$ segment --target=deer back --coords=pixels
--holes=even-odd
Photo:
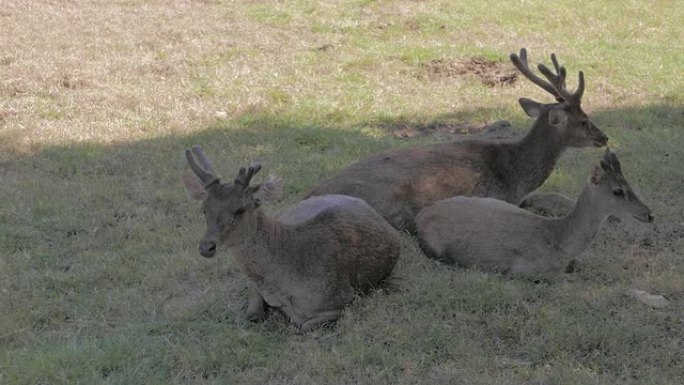
[[[538,67],[547,80],[537,77],[528,67],[526,50],[522,49],[519,55],[511,54],[511,59],[518,69],[533,82],[556,97],[556,103],[544,104],[521,98],[521,104],[525,111],[536,120],[530,132],[521,140],[509,142],[475,141],[471,140],[390,151],[375,155],[351,165],[309,192],[307,196],[330,194],[343,194],[363,198],[396,228],[415,232],[415,215],[424,207],[444,198],[459,195],[467,195],[493,197],[515,203],[542,184],[550,174],[562,152],[569,147],[604,146],[608,138],[588,118],[579,105],[584,88],[584,77],[580,71],[578,89],[570,93],[565,87],[565,68],[559,65],[554,54],[552,60],[556,70],[555,74],[542,65]]]
[[[400,250],[400,239],[398,234],[374,209],[361,199],[342,195],[325,195],[304,200],[291,207],[284,210],[277,218],[287,232],[291,245],[284,248],[287,255],[297,258],[299,267],[305,271],[313,265],[321,265],[320,274],[328,274],[333,271],[345,280],[351,280],[352,287],[359,290],[365,290],[376,285],[388,276],[396,263]]]

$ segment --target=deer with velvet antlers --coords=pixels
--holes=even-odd
[[[268,217],[260,208],[262,203],[276,199],[282,189],[282,180],[270,177],[259,185],[249,186],[253,176],[262,168],[258,165],[240,169],[233,183],[221,183],[209,160],[199,145],[185,151],[189,166],[199,179],[188,175],[183,178],[187,189],[192,197],[203,201],[202,207],[206,222],[206,231],[199,245],[199,253],[205,257],[213,257],[220,243],[229,249],[250,282],[247,316],[253,320],[262,318],[266,304],[282,310],[303,331],[340,318],[344,307],[352,302],[356,291],[366,291],[380,284],[391,272],[400,254],[400,239],[398,234],[383,218],[361,199],[339,195],[329,195],[306,199],[285,210],[275,218]]]
[[[308,196],[331,194],[342,194],[363,198],[395,228],[415,232],[415,216],[423,208],[437,201],[459,195],[491,197],[517,204],[529,193],[541,185],[551,173],[564,150],[571,147],[603,146],[607,144],[608,137],[591,122],[580,106],[585,86],[583,72],[579,72],[578,86],[573,93],[566,89],[566,69],[558,63],[555,55],[551,55],[555,73],[542,64],[538,68],[546,80],[533,73],[528,64],[526,50],[522,48],[519,55],[511,54],[511,61],[521,73],[535,84],[549,93],[556,99],[556,103],[544,104],[525,98],[520,99],[520,104],[527,114],[536,120],[528,134],[518,141],[500,142],[468,140],[383,152],[352,164],[309,192]]]

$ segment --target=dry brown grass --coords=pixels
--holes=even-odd
[[[2,64],[0,68],[0,103],[5,151],[30,153],[43,146],[88,141],[100,143],[124,142],[157,136],[186,134],[200,130],[216,120],[250,111],[303,105],[324,110],[347,109],[354,113],[429,114],[466,107],[468,99],[478,97],[470,88],[471,82],[454,80],[426,83],[416,79],[410,50],[387,55],[387,47],[372,40],[380,34],[412,44],[421,39],[420,24],[412,21],[412,15],[429,11],[430,4],[419,2],[391,3],[379,10],[333,4],[316,9],[290,7],[282,3],[167,1],[134,2],[24,1],[5,1],[0,32],[11,39],[2,39]],[[477,36],[477,44],[504,55],[510,48],[496,34]],[[463,31],[444,30],[442,41],[464,41]],[[490,97],[479,101],[482,108],[498,108],[503,103]],[[408,34],[387,29],[407,24],[414,23]],[[405,95],[417,91],[425,96],[406,103]],[[437,48],[453,55],[459,54],[459,46]],[[515,92],[500,90],[499,95],[509,101]],[[318,24],[326,33],[312,33]],[[378,54],[389,58],[377,60]]]
[[[234,33],[240,30],[239,15],[225,15],[226,8],[217,4],[192,2],[148,2],[141,4],[98,2],[86,4],[82,2],[39,2],[11,1],[4,4],[5,12],[2,34],[14,38],[5,40],[2,49],[7,65],[2,66],[2,107],[7,115],[4,124],[12,138],[11,146],[22,152],[48,144],[62,144],[86,141],[103,143],[124,142],[152,136],[179,134],[195,131],[216,118],[216,112],[227,109],[221,96],[208,97],[194,93],[191,77],[208,75],[194,72],[190,65],[231,47],[230,38],[219,38],[227,35],[239,39]],[[231,77],[215,73],[222,83]]]

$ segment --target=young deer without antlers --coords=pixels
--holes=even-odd
[[[422,210],[417,217],[418,237],[422,248],[428,256],[446,262],[531,277],[540,276],[565,269],[571,261],[588,247],[607,215],[630,214],[639,221],[646,222],[654,221],[650,209],[640,201],[622,174],[620,163],[614,153],[607,150],[599,166],[595,168],[588,183],[583,190],[572,212],[563,218],[544,218],[505,202],[490,198],[456,197],[440,201]]]
[[[213,257],[220,242],[229,249],[250,281],[250,295],[247,315],[251,320],[261,318],[264,312],[264,303],[283,310],[303,331],[336,320],[345,306],[352,302],[356,291],[365,291],[381,283],[391,272],[400,254],[400,237],[383,218],[361,199],[339,195],[327,195],[304,200],[287,209],[276,218],[268,218],[260,208],[261,203],[278,197],[283,183],[278,179],[268,178],[260,185],[249,186],[251,179],[261,169],[259,165],[241,169],[233,183],[221,183],[211,164],[199,145],[190,150],[186,150],[187,161],[199,180],[190,176],[184,177],[185,186],[193,198],[204,201],[202,205],[207,225],[204,237],[199,245],[200,254],[206,257]]]
[[[532,82],[550,93],[557,99],[557,103],[543,104],[524,98],[520,99],[520,104],[529,116],[537,118],[528,135],[518,141],[501,143],[471,140],[424,146],[381,153],[352,164],[308,193],[312,196],[336,193],[359,197],[365,200],[396,228],[415,232],[415,215],[423,208],[439,200],[458,195],[495,197],[516,204],[527,194],[541,185],[550,174],[563,151],[569,147],[605,146],[608,139],[588,118],[581,108],[580,103],[584,88],[584,76],[580,71],[577,90],[571,93],[565,87],[566,70],[558,64],[554,54],[551,57],[556,73],[539,64],[539,69],[547,80],[541,79],[529,69],[526,50],[522,48],[519,55],[511,54],[512,63]]]

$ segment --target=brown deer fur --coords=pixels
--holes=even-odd
[[[365,200],[396,228],[415,232],[414,216],[424,207],[442,199],[458,195],[492,197],[516,204],[527,194],[541,185],[551,173],[558,159],[567,147],[604,146],[607,142],[607,136],[590,122],[580,107],[580,101],[584,86],[583,76],[580,71],[580,82],[576,93],[569,93],[565,88],[565,69],[559,66],[554,55],[552,60],[558,74],[553,74],[545,67],[540,65],[540,69],[547,78],[548,83],[532,74],[528,67],[526,53],[523,48],[519,56],[512,54],[511,58],[516,67],[536,84],[553,94],[559,102],[550,104],[542,104],[523,98],[520,103],[529,116],[537,118],[528,135],[519,140],[508,142],[494,142],[470,140],[389,151],[375,155],[352,164],[310,191],[307,196],[331,194],[341,194],[359,197]]]
[[[639,221],[648,222],[653,220],[650,209],[639,200],[622,174],[619,161],[613,153],[606,152],[600,166],[596,168],[577,201],[573,211],[565,217],[552,219],[539,216],[513,205],[496,199],[459,196],[437,202],[421,211],[416,218],[420,246],[428,256],[449,263],[454,263],[465,266],[476,266],[482,269],[533,277],[564,270],[570,262],[588,247],[607,215],[630,214]]]
[[[213,257],[219,243],[228,247],[250,282],[249,319],[261,318],[266,303],[285,312],[293,322],[304,330],[338,319],[345,306],[352,302],[356,291],[365,291],[380,284],[391,272],[400,254],[400,238],[396,231],[362,199],[339,195],[327,195],[304,200],[289,208],[275,218],[267,217],[260,208],[261,202],[275,199],[279,193],[278,180],[268,179],[261,185],[249,187],[250,178],[259,171],[260,166],[241,169],[234,183],[221,184],[200,147],[196,146],[186,152],[189,164],[204,185],[194,178],[185,178],[186,187],[193,197],[203,200],[203,207],[208,227],[198,249],[204,257]],[[193,152],[202,165],[196,165]]]

